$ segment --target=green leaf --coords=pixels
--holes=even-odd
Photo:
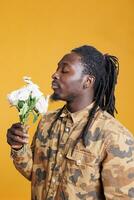
[[[22,108],[20,110],[19,115],[23,115],[22,116],[26,114],[26,111],[27,113],[29,108],[27,104],[28,103],[24,103]]]
[[[33,123],[35,123],[37,121],[39,114],[40,113],[36,114],[33,110],[32,112],[33,116],[34,116]]]
[[[21,109],[25,103],[25,101],[21,100],[19,100],[17,105],[18,109]]]
[[[35,107],[36,104],[38,100],[36,97],[32,98],[31,94],[30,94],[28,99],[25,101],[19,101],[17,107],[17,108],[19,112],[20,122],[24,124],[26,123],[30,114],[31,113],[32,113],[34,118],[33,119],[33,123],[35,123],[38,118],[39,114]]]
[[[30,108],[31,103],[31,94],[27,100],[27,104]]]

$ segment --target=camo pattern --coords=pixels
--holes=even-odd
[[[92,104],[80,111],[75,113],[69,113],[65,106],[60,116],[51,127],[52,122],[54,121],[59,110],[51,113],[47,113],[42,119],[39,124],[36,133],[35,133],[31,147],[25,145],[20,151],[11,150],[11,154],[13,159],[14,165],[21,174],[31,181],[32,193],[31,200],[130,200],[134,200],[134,138],[130,132],[121,124],[118,121],[105,111],[99,110],[97,111],[93,122],[86,137],[86,147],[83,146],[82,140],[79,140],[74,148],[74,143],[81,132],[88,119],[88,114],[92,106]]]

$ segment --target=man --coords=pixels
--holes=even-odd
[[[52,87],[54,91],[51,99],[58,100],[62,100],[67,103],[64,107],[53,112],[48,112],[41,120],[35,133],[31,147],[29,147],[27,130],[19,123],[13,124],[7,133],[7,140],[11,147],[11,153],[13,160],[15,166],[19,172],[31,181],[32,189],[32,200],[119,200],[127,200],[134,199],[134,139],[131,133],[121,124],[114,118],[115,104],[115,98],[114,93],[118,72],[118,61],[116,57],[105,54],[104,55],[92,46],[83,46],[73,50],[62,58],[58,64],[58,68],[52,77]]]

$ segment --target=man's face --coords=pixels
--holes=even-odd
[[[72,100],[75,98],[77,98],[82,95],[84,90],[83,87],[83,66],[81,62],[81,57],[77,54],[73,52],[71,53],[66,55],[62,58],[58,64],[58,67],[56,71],[52,76],[53,81],[52,82],[52,88],[54,91],[53,96],[52,94],[52,99],[57,100],[71,101]]]

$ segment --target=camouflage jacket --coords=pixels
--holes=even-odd
[[[91,126],[86,137],[87,144],[86,148],[83,144],[81,138],[74,147],[75,142],[87,122],[88,116],[92,105],[90,105],[77,113],[70,113],[65,106],[57,119],[56,119],[58,111],[48,113],[43,117],[39,124],[31,146],[26,145],[19,151],[11,150],[11,154],[13,159],[14,165],[21,174],[31,181],[32,193],[32,200],[112,200],[130,200],[134,199],[134,139],[131,133],[121,124],[118,121],[105,111],[99,110],[97,111]]]

